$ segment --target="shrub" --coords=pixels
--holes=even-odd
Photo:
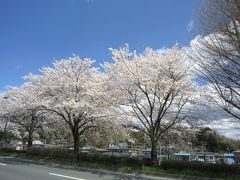
[[[27,154],[35,156],[47,156],[52,158],[56,158],[67,159],[73,158],[73,151],[71,150],[56,148],[42,148],[30,147],[29,149],[28,147]]]
[[[78,157],[77,161],[82,162],[88,162],[101,163],[101,164],[121,166],[125,165],[137,167],[141,167],[145,162],[147,162],[145,159],[137,157],[130,157],[124,156],[118,157],[116,156],[106,155],[95,153],[80,153]],[[73,158],[73,152],[72,150],[56,148],[36,148],[32,147],[27,149],[27,154],[35,156],[48,157],[57,159],[61,159],[72,160]]]
[[[184,170],[208,172],[213,173],[218,173],[231,174],[235,174],[240,173],[240,165],[234,164],[236,165],[220,164],[209,164],[201,162],[195,162],[197,161],[191,162],[187,161],[175,160],[163,160],[161,163],[161,167],[164,169],[175,169],[180,171]]]
[[[144,162],[142,158],[129,157],[125,156],[118,157],[118,156],[105,155],[94,153],[83,153],[79,155],[79,161],[83,161],[99,163],[106,164],[120,165],[124,165],[140,167],[142,166]]]
[[[12,148],[9,148],[5,147],[1,149],[0,149],[2,152],[11,153],[19,153],[17,154],[21,153],[25,153],[27,151],[23,150],[16,150]]]

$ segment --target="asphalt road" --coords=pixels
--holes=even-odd
[[[4,157],[0,156],[0,180],[121,180],[138,180],[149,179],[170,180],[174,180],[171,178],[165,178],[143,177],[135,177],[127,175],[122,174],[113,174],[94,172],[87,171],[71,170],[59,168],[52,167],[49,165],[38,165],[34,163],[28,162],[23,162],[13,158]]]

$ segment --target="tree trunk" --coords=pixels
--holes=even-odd
[[[32,135],[33,137],[33,132],[31,131],[29,131],[28,134],[28,147],[31,147],[32,145],[33,138]]]
[[[79,155],[79,145],[80,147],[79,140],[79,136],[78,131],[74,131],[73,135],[74,143],[74,159],[77,160]]]
[[[3,139],[3,132],[0,132],[0,142],[1,140],[0,148],[4,147],[3,146],[3,141],[2,143]]]
[[[6,122],[4,128],[3,132],[2,130],[0,141],[1,141],[1,149],[3,146],[3,142],[5,139],[5,135],[7,130],[8,122]]]
[[[151,165],[153,166],[157,166],[157,156],[156,145],[155,140],[151,140]]]

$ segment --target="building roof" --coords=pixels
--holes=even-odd
[[[192,154],[188,153],[175,153],[175,156],[190,156]]]
[[[112,145],[107,148],[108,150],[115,149],[121,149],[128,150],[129,149],[127,145],[128,144],[122,143],[116,145]]]

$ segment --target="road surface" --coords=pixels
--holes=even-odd
[[[174,180],[171,178],[162,177],[164,178],[145,177],[136,177],[127,175],[103,173],[86,171],[72,170],[65,169],[52,167],[49,165],[38,165],[32,162],[23,162],[13,158],[6,157],[0,156],[0,180],[138,180],[149,179],[170,180]]]

